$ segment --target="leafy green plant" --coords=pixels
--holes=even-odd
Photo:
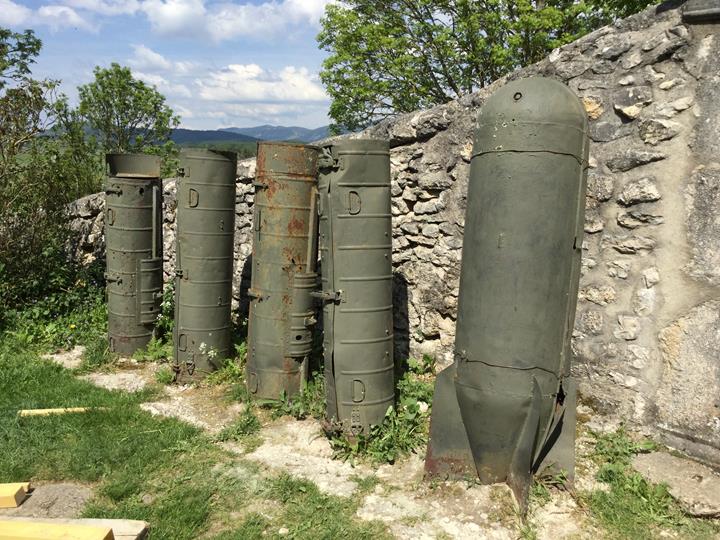
[[[173,343],[169,340],[163,339],[159,339],[153,336],[145,348],[140,349],[133,354],[133,359],[144,362],[158,362],[173,359]]]
[[[388,408],[383,423],[372,427],[369,434],[351,438],[339,433],[333,436],[331,442],[337,456],[344,459],[360,456],[377,463],[391,463],[403,456],[413,452],[427,444],[429,418],[434,387],[431,375],[434,368],[434,359],[428,356],[420,360],[408,360],[408,370],[397,384],[397,406]]]
[[[87,342],[85,351],[82,360],[82,370],[92,370],[108,364],[112,362],[114,357],[109,348],[108,340],[106,334],[94,336],[91,340]]]
[[[259,432],[261,428],[261,423],[250,407],[247,407],[238,418],[229,426],[223,429],[217,436],[217,440],[222,441],[239,441],[248,436],[253,435]]]
[[[174,282],[172,281],[165,284],[159,313],[155,325],[155,333],[157,337],[162,338],[167,336],[171,337],[173,332],[174,326],[175,296],[175,289]]]
[[[280,400],[262,404],[271,409],[273,418],[278,418],[282,416],[291,416],[297,419],[301,420],[309,417],[319,419],[323,419],[325,412],[325,382],[324,375],[318,372],[314,372],[309,380],[302,389],[299,394],[291,398],[284,394],[280,396]]]
[[[175,372],[168,366],[160,366],[155,373],[155,378],[157,383],[166,385],[171,384],[175,381]]]

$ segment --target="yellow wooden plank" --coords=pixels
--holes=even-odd
[[[105,527],[100,527],[83,525],[55,524],[40,521],[32,522],[21,522],[5,520],[0,520],[0,540],[114,540],[112,529]]]
[[[13,483],[3,483],[5,484],[0,483],[0,489],[2,489],[2,486],[17,486],[21,487],[26,491],[24,492],[29,493],[31,489],[31,483],[29,482],[15,482]]]
[[[26,497],[26,492],[23,484],[17,483],[13,483],[11,484],[0,484],[0,508],[14,508],[20,505]]]
[[[85,407],[76,407],[72,408],[61,408],[39,409],[18,410],[18,417],[41,416],[45,416],[57,414],[77,413],[81,413],[96,410],[108,410],[104,407],[99,408]]]

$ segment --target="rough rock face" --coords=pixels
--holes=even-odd
[[[718,117],[720,93],[720,26],[682,24],[677,1],[646,11],[595,32],[552,53],[546,60],[510,75],[512,79],[537,75],[554,77],[568,84],[581,98],[589,114],[592,140],[582,281],[574,339],[575,367],[584,399],[599,412],[620,416],[635,424],[658,430],[670,442],[720,464],[720,370],[718,366],[720,277],[720,128]],[[356,136],[388,138],[391,144],[395,325],[397,358],[431,353],[445,366],[452,361],[465,206],[476,113],[490,94],[508,81],[504,79],[458,101],[386,121]],[[235,297],[240,318],[246,316],[254,165],[251,160],[239,164],[236,244]],[[102,253],[102,198],[98,195],[79,200],[74,207],[81,256],[92,257]],[[174,181],[165,183],[166,210],[165,271],[172,276],[174,241]]]

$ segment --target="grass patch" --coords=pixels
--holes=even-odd
[[[408,370],[397,383],[397,407],[390,407],[386,413],[383,424],[372,427],[369,435],[361,435],[355,438],[349,438],[340,433],[334,435],[331,442],[337,456],[344,459],[359,457],[366,458],[375,463],[392,463],[401,457],[425,447],[428,440],[429,422],[434,385],[434,359],[426,355],[422,360],[409,360]]]
[[[317,539],[328,540],[342,538],[361,540],[376,540],[393,538],[387,532],[382,524],[375,522],[358,522],[354,518],[359,503],[357,499],[336,497],[320,492],[314,483],[284,474],[268,480],[264,492],[267,498],[276,500],[283,504],[284,510],[277,522],[283,524],[289,530],[287,538],[313,540]]]
[[[101,367],[112,363],[116,356],[110,352],[108,338],[106,334],[96,334],[86,342],[86,348],[82,358],[82,363],[80,367],[80,371],[91,371]]]
[[[217,435],[217,439],[222,442],[229,441],[242,441],[247,437],[258,433],[262,427],[260,421],[254,413],[252,409],[248,407],[241,414],[233,423],[225,428]]]
[[[585,496],[585,502],[595,518],[606,530],[610,538],[652,539],[660,537],[665,530],[684,538],[714,538],[720,531],[718,521],[694,519],[686,515],[669,493],[666,486],[649,483],[640,474],[633,470],[630,464],[633,456],[639,453],[654,450],[657,446],[651,442],[635,442],[622,427],[615,433],[603,435],[595,435],[596,443],[593,458],[600,466],[596,478],[610,487],[608,491],[595,491]]]
[[[155,372],[155,379],[158,384],[167,385],[172,384],[175,380],[176,375],[174,371],[169,366],[165,365],[157,368]]]

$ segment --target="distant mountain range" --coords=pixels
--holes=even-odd
[[[312,142],[329,137],[329,126],[324,126],[314,129],[292,126],[288,127],[282,126],[263,125],[249,128],[226,128],[222,130],[224,131],[248,136],[262,140],[294,141],[307,142]]]
[[[252,143],[263,140],[312,142],[329,136],[329,126],[325,126],[315,129],[310,129],[293,126],[292,127],[264,125],[250,128],[228,128],[220,130],[206,130],[174,129],[171,136],[172,140],[181,146],[206,145],[217,143]]]

